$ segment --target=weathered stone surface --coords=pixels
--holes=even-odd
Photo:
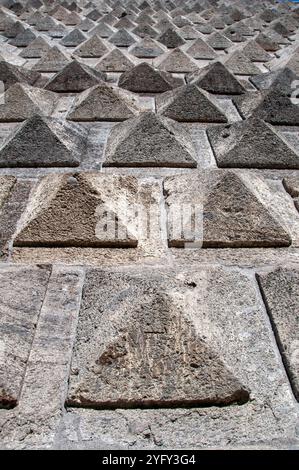
[[[39,72],[57,72],[64,68],[71,61],[58,47],[54,46],[45,53],[42,56],[38,62],[32,66],[32,70]]]
[[[159,42],[168,48],[171,49],[177,48],[185,43],[184,39],[174,30],[170,28],[169,29],[162,33],[157,39]]]
[[[232,248],[289,246],[291,242],[290,236],[262,200],[255,187],[248,178],[242,177],[231,171],[223,172],[216,171],[198,174],[191,179],[189,175],[184,175],[166,178],[164,182],[164,192],[168,209],[168,238],[169,246],[182,247],[186,244],[195,242],[204,248]],[[188,209],[190,213],[183,227],[180,219],[182,207]],[[191,231],[190,224],[191,219],[193,228]],[[184,217],[188,216],[187,212]]]
[[[198,86],[189,84],[189,85],[184,86],[157,96],[156,101],[157,112],[167,117],[177,121],[194,122],[227,122],[227,119],[225,115],[219,108],[214,98],[206,92],[198,88]]]
[[[144,37],[144,38],[134,45],[129,49],[129,53],[134,55],[135,57],[142,58],[154,58],[159,56],[164,53],[165,50],[160,47],[158,43],[149,37]]]
[[[8,198],[16,182],[16,178],[12,176],[0,176],[0,211],[1,209]]]
[[[109,25],[102,21],[101,21],[96,25],[95,24],[94,28],[90,29],[88,34],[91,36],[92,36],[95,34],[102,38],[108,38],[115,32],[115,28],[110,27]]]
[[[261,70],[242,52],[236,51],[229,56],[224,62],[225,66],[233,73],[239,75],[255,75],[260,74]]]
[[[120,77],[118,86],[134,92],[161,93],[173,89],[175,86],[175,82],[171,76],[165,72],[157,70],[147,63],[143,62],[123,73]]]
[[[299,177],[288,177],[283,179],[283,183],[285,188],[292,197],[295,198],[299,197]]]
[[[26,83],[33,86],[39,80],[41,76],[38,72],[29,70],[23,67],[14,65],[3,60],[0,63],[0,81],[4,83],[5,91],[12,85],[16,83]]]
[[[196,303],[207,287],[207,279],[203,276],[195,275],[196,283],[189,278],[168,273],[135,274],[106,272],[99,270],[90,270],[87,275],[79,318],[78,332],[75,345],[67,404],[79,406],[108,407],[152,407],[219,404],[226,405],[234,402],[245,403],[249,398],[249,392],[209,343],[208,332],[204,326],[199,327],[203,312],[199,312]],[[115,285],[116,292],[111,293],[110,285]],[[113,312],[113,323],[110,321]]]
[[[137,203],[138,184],[136,178],[130,176],[126,177],[91,173],[76,173],[78,174],[50,175],[44,178],[37,187],[28,205],[14,242],[14,246],[28,246],[69,247],[75,246],[88,247],[136,247],[138,243],[135,224],[128,219],[126,212],[128,208]]]
[[[203,39],[199,38],[185,51],[191,56],[195,59],[212,59],[216,58],[216,53]]]
[[[255,39],[255,40],[265,51],[270,52],[275,52],[279,50],[280,49],[280,45],[278,43],[271,39],[266,35],[262,33],[260,33]]]
[[[222,126],[208,129],[207,133],[213,149],[219,167],[267,168],[286,169],[299,169],[299,156],[295,149],[291,145],[273,126],[257,118],[252,118],[248,120]]]
[[[17,405],[21,390],[27,362],[33,339],[36,325],[46,290],[51,270],[49,266],[14,267],[12,266],[7,268],[2,267],[0,271],[1,284],[0,286],[1,300],[0,340],[1,348],[0,375],[0,407],[13,407]]]
[[[198,69],[196,62],[189,58],[189,56],[183,52],[180,48],[176,48],[169,53],[162,56],[158,66],[159,68],[168,72],[177,73],[187,73],[196,72]]]
[[[299,402],[299,371],[298,358],[299,338],[298,334],[299,326],[299,270],[286,266],[277,269],[268,273],[259,273],[257,277],[272,325],[282,356],[289,377],[292,384],[293,392]]]
[[[47,115],[51,115],[58,101],[58,98],[56,94],[39,88],[33,87],[23,83],[16,83],[9,88],[5,93],[4,98],[4,103],[0,105],[0,122],[22,121],[36,114]]]
[[[207,66],[202,69],[198,72],[191,74],[187,79],[189,83],[195,84],[199,87],[208,91],[215,94],[241,94],[245,92],[244,88],[241,84],[234,76],[222,63],[218,61]]]
[[[74,124],[67,123],[56,119],[43,117],[38,115],[34,115],[14,130],[2,144],[0,150],[0,167],[27,167],[78,166],[80,162],[82,153],[85,151],[86,141],[86,131]]]
[[[215,50],[225,50],[232,46],[232,43],[229,38],[225,37],[225,36],[218,32],[214,32],[216,33],[211,34],[207,40],[206,42],[208,46]]]
[[[114,127],[109,135],[105,152],[105,157],[104,166],[121,166],[132,167],[136,166],[147,167],[197,167],[195,150],[188,134],[179,124],[174,121],[164,117],[156,115],[151,112],[147,112],[140,115],[139,117],[130,119]]]
[[[255,40],[250,40],[252,41],[247,42],[245,46],[242,49],[242,53],[249,59],[253,62],[266,62],[272,59],[271,55],[264,50]]]
[[[102,83],[86,90],[77,96],[67,116],[67,119],[75,121],[122,121],[133,117],[138,114],[138,109],[136,105],[136,101],[130,93],[115,87],[110,86],[105,83]]]
[[[118,47],[128,47],[135,43],[136,41],[132,35],[126,30],[122,29],[117,31],[107,40],[113,44]]]
[[[16,47],[25,47],[29,45],[36,37],[36,35],[30,30],[32,29],[27,28],[24,32],[20,32],[16,37],[9,40],[9,44],[10,44]]]
[[[134,67],[134,62],[119,49],[116,48],[104,55],[96,66],[96,70],[107,72],[124,72]]]
[[[40,36],[38,36],[26,47],[19,53],[21,57],[30,59],[33,58],[40,58],[51,49],[50,45],[46,42],[44,38]]]
[[[279,91],[277,92],[290,96],[294,91],[294,86],[292,89],[292,84],[299,79],[295,73],[291,70],[286,67],[277,71],[265,73],[251,77],[250,76],[250,81],[254,84],[257,89],[262,91],[270,89]]]
[[[80,92],[97,84],[106,79],[106,74],[90,67],[74,60],[67,65],[59,72],[52,77],[48,82],[45,87],[46,89],[57,92]]]
[[[88,58],[101,57],[108,52],[108,49],[101,39],[96,34],[89,39],[84,42],[74,50],[73,54],[83,58]]]
[[[251,116],[262,119],[272,124],[289,125],[299,125],[299,107],[291,101],[288,97],[274,89],[271,89],[267,91],[253,93],[249,92],[242,96],[234,97],[233,101],[241,115],[246,119]]]

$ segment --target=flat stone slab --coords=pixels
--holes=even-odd
[[[217,298],[220,293],[211,279],[218,278],[221,283],[222,272],[204,272],[191,275],[175,275],[171,273],[141,274],[104,272],[96,269],[88,272],[85,284],[74,351],[67,404],[86,407],[150,407],[204,405],[228,405],[235,402],[243,403],[249,400],[249,392],[241,379],[235,376],[231,364],[218,354],[215,344],[215,337],[210,341],[210,330],[205,329],[217,311]],[[199,304],[207,294],[206,308]],[[225,334],[225,328],[217,334]],[[206,325],[200,323],[205,319]],[[111,285],[115,287],[111,293]]]
[[[257,277],[267,309],[271,321],[287,372],[289,376],[296,399],[299,401],[299,270],[288,267],[282,267],[268,273],[259,273]]]
[[[9,268],[1,267],[0,272],[1,317],[0,324],[0,353],[1,357],[0,366],[0,407],[13,407],[17,405],[20,394],[27,361],[30,351],[39,314],[45,294],[51,270],[50,266],[35,266],[21,267],[13,266]]]

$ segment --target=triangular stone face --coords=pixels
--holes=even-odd
[[[234,102],[241,115],[246,119],[251,116],[257,117],[273,124],[286,125],[299,125],[299,107],[295,104],[286,96],[273,89],[265,92],[248,93],[243,96],[234,98]]]
[[[232,42],[229,39],[218,32],[214,32],[211,36],[210,35],[206,42],[209,46],[215,50],[223,50],[227,49],[232,46]]]
[[[271,60],[272,56],[261,47],[255,40],[251,40],[243,47],[242,52],[248,59],[254,62],[266,62],[270,60]]]
[[[0,61],[0,81],[4,82],[5,91],[12,85],[16,83],[26,83],[33,86],[41,77],[40,73],[33,71],[27,69],[23,67],[14,65],[5,61]]]
[[[132,167],[136,166],[147,167],[197,167],[195,150],[190,137],[176,122],[164,117],[156,115],[151,112],[146,112],[136,118],[130,119],[114,127],[109,135],[105,152],[105,157],[104,166],[119,166]]]
[[[261,74],[250,78],[250,81],[261,91],[270,89],[274,90],[274,89],[281,93],[289,96],[293,93],[294,89],[292,85],[295,80],[299,80],[299,77],[291,70],[286,67],[277,71]]]
[[[174,73],[188,73],[195,72],[198,68],[197,64],[190,59],[188,55],[183,52],[180,48],[173,49],[169,54],[167,54],[165,58],[162,57],[159,65],[159,69]]]
[[[87,39],[86,37],[80,29],[73,29],[70,33],[65,36],[60,42],[60,44],[66,47],[75,47],[83,43]]]
[[[138,190],[137,180],[133,177],[127,177],[82,173],[77,174],[49,175],[40,182],[28,205],[19,231],[14,241],[15,246],[81,247],[136,247],[138,242],[136,237],[134,223],[127,220],[123,207],[128,207],[137,203],[136,198]],[[109,224],[109,220],[114,223],[113,229],[108,228],[105,232],[105,223]]]
[[[103,83],[86,90],[77,96],[73,105],[67,116],[67,119],[77,121],[122,121],[133,117],[139,113],[133,99],[127,92]]]
[[[87,18],[83,19],[79,25],[78,23],[78,28],[83,31],[86,32],[90,31],[95,25],[95,23],[91,20]]]
[[[135,43],[136,41],[132,35],[127,31],[125,29],[121,29],[116,32],[109,38],[109,42],[113,44],[118,47],[128,47]]]
[[[278,134],[275,128],[261,120],[252,118],[246,121],[239,122],[229,125],[211,128],[207,132],[211,144],[219,167],[267,168],[280,169],[299,169],[299,156],[282,135]]]
[[[0,122],[22,121],[27,119],[35,114],[50,115],[53,111],[58,101],[58,97],[54,93],[24,84],[20,84],[16,84],[11,86],[5,93],[4,103],[0,105]]]
[[[59,92],[80,92],[97,84],[106,79],[106,74],[74,60],[55,75],[49,81],[46,85],[45,88],[52,91]]]
[[[192,40],[197,39],[199,38],[199,34],[195,29],[195,28],[189,25],[187,25],[180,29],[180,33],[181,37],[185,40]]]
[[[151,66],[147,63],[142,63],[129,70],[123,73],[120,77],[118,85],[123,88],[127,89],[134,92],[138,92],[159,93],[167,91],[175,87],[175,85],[171,75],[161,71],[158,71]]]
[[[233,73],[239,75],[253,75],[260,74],[261,70],[249,59],[240,51],[236,51],[227,58],[224,62],[225,66]]]
[[[255,40],[265,51],[270,52],[275,52],[279,50],[280,49],[280,45],[278,43],[271,39],[266,35],[262,33],[260,33],[255,39]]]
[[[284,229],[273,217],[268,210],[259,200],[252,191],[242,180],[239,176],[232,172],[228,172],[212,187],[207,187],[208,193],[205,197],[203,208],[203,247],[208,248],[227,248],[232,247],[236,248],[289,246],[291,243],[291,239],[288,233]]]
[[[134,55],[135,57],[142,58],[154,58],[159,56],[164,53],[164,49],[158,45],[157,41],[155,41],[149,37],[146,37],[134,45],[130,48],[129,53]]]
[[[72,370],[78,370],[78,375],[71,374],[70,378],[67,405],[71,406],[111,408],[188,406],[205,405],[228,405],[235,402],[243,403],[249,400],[249,393],[225,363],[207,337],[204,327],[195,312],[194,305],[186,307],[187,299],[190,293],[183,281],[160,273],[154,273],[149,276],[138,274],[105,272],[98,269],[88,271],[79,318],[78,334],[75,343]],[[94,328],[90,328],[90,318],[94,318]],[[185,303],[178,301],[177,297],[185,299]],[[116,290],[111,291],[110,285],[114,285]],[[110,320],[113,313],[113,324]],[[91,297],[95,302],[90,303]]]
[[[143,24],[136,27],[132,30],[132,33],[142,38],[148,36],[154,39],[155,38],[158,36],[158,30],[157,32],[154,28],[147,24]]]
[[[20,56],[24,58],[40,58],[45,54],[51,49],[50,45],[45,41],[45,39],[40,36],[39,36],[30,43],[26,48],[21,51]]]
[[[66,55],[57,47],[53,46],[49,51],[45,53],[37,63],[33,65],[32,70],[40,72],[57,72],[64,68],[70,61]]]
[[[174,30],[173,29],[169,29],[164,32],[157,38],[159,42],[165,46],[170,49],[173,49],[178,47],[184,44],[185,42],[181,36]]]
[[[19,126],[2,144],[0,151],[0,167],[51,167],[78,166],[80,162],[82,153],[84,153],[86,142],[86,131],[78,127],[74,124],[68,124],[56,119],[47,118],[35,115]]]
[[[20,32],[17,36],[9,41],[9,45],[10,44],[16,47],[25,47],[29,45],[36,37],[36,36],[29,28],[24,31],[25,32]]]
[[[201,88],[205,89],[205,90],[215,94],[241,94],[245,92],[244,87],[240,83],[234,76],[223,64],[219,62],[215,62],[188,77],[188,82],[195,84]]]
[[[187,53],[195,59],[213,59],[217,56],[213,48],[208,45],[203,39],[199,38],[186,50]]]
[[[134,67],[134,63],[119,49],[115,48],[107,54],[103,56],[97,65],[96,70],[107,72],[124,72]]]
[[[177,121],[190,122],[227,122],[227,119],[224,113],[220,110],[212,97],[207,94],[204,90],[200,90],[196,85],[187,85],[168,92],[167,92],[156,97],[156,105],[158,113]]]
[[[83,44],[76,48],[73,54],[83,58],[94,58],[101,57],[108,52],[108,49],[100,38],[96,35],[94,35],[89,39],[83,43]]]

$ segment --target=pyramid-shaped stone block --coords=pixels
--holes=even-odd
[[[187,132],[183,130],[179,124],[172,120],[155,114],[151,112],[146,112],[136,118],[130,119],[114,127],[109,135],[106,148],[104,166],[121,166],[132,167],[136,166],[147,167],[197,167],[195,150]]]
[[[96,58],[101,57],[107,53],[108,49],[101,39],[96,35],[94,35],[74,50],[73,54],[83,58]]]
[[[40,59],[37,63],[33,65],[32,70],[45,73],[50,72],[57,72],[64,68],[71,60],[56,46],[54,46],[46,52]]]
[[[26,83],[33,86],[40,80],[41,76],[39,72],[29,70],[23,67],[14,65],[3,60],[0,63],[0,81],[4,83],[5,91],[12,85],[16,83]]]
[[[136,41],[134,37],[125,29],[121,29],[117,31],[109,38],[109,42],[113,44],[118,47],[128,47],[135,43]]]
[[[274,89],[263,92],[247,93],[243,96],[237,97],[234,98],[234,102],[239,112],[245,120],[251,116],[262,119],[272,124],[285,125],[299,125],[299,107],[291,101],[288,97],[280,93]]]
[[[80,92],[97,84],[106,79],[106,74],[90,67],[74,60],[67,65],[59,72],[52,77],[48,82],[45,87],[46,89],[57,92]]]
[[[225,66],[233,73],[237,75],[256,75],[261,73],[261,71],[245,54],[240,51],[237,51],[233,53],[226,59],[224,61]]]
[[[130,176],[126,177],[109,175],[86,173],[75,173],[77,174],[51,175],[44,178],[37,187],[29,202],[14,242],[14,246],[77,247],[136,247],[138,243],[135,222],[130,220],[127,213],[132,206],[137,203],[138,184],[136,179]]]
[[[187,85],[162,94],[156,97],[156,105],[158,113],[177,121],[194,122],[227,122],[227,118],[217,105],[215,99],[206,92],[200,89],[195,85]]]
[[[216,53],[202,38],[198,38],[186,51],[187,53],[195,59],[212,59],[216,58]]]
[[[228,125],[211,128],[207,131],[209,139],[214,151],[218,166],[223,167],[262,168],[285,169],[299,169],[299,156],[295,149],[291,145],[273,126],[259,119],[252,118],[246,121],[243,121]]]
[[[242,52],[250,61],[255,62],[266,62],[270,60],[271,60],[272,56],[259,45],[255,40],[250,40],[252,41],[247,42],[245,46],[243,47]]]
[[[27,119],[35,114],[39,114],[49,116],[54,110],[58,102],[58,98],[56,94],[39,88],[28,86],[30,85],[17,83],[11,86],[5,93],[4,99],[4,103],[0,105],[0,122],[7,122],[22,121]]]
[[[134,62],[126,55],[119,49],[116,48],[104,55],[96,66],[96,70],[107,72],[124,72],[134,67]]]
[[[73,124],[69,124],[56,119],[42,117],[38,115],[35,115],[27,120],[14,130],[2,144],[0,148],[0,167],[51,167],[78,166],[80,162],[82,154],[84,154],[86,143],[86,131]]]
[[[129,49],[129,53],[134,55],[135,57],[142,58],[154,58],[159,56],[164,53],[164,49],[161,48],[158,43],[149,37],[145,37]]]
[[[86,90],[77,96],[67,116],[67,119],[77,121],[122,121],[133,117],[138,113],[138,109],[136,105],[136,100],[127,92],[118,88],[102,83]]]
[[[173,29],[168,29],[160,35],[157,39],[159,42],[168,48],[171,49],[177,48],[185,43],[184,39]]]
[[[60,42],[60,44],[66,47],[76,47],[81,44],[87,39],[86,37],[80,29],[75,28],[66,35]]]
[[[229,94],[236,95],[240,94],[245,93],[245,89],[242,85],[226,67],[221,62],[217,61],[205,67],[199,71],[188,76],[188,82],[194,84],[203,89],[211,93],[224,95]]]
[[[25,47],[29,45],[36,37],[36,35],[30,30],[32,29],[27,28],[24,32],[20,32],[16,37],[9,40],[9,44],[10,44],[16,47]]]
[[[294,91],[293,83],[297,80],[299,80],[299,77],[290,69],[284,66],[284,68],[274,71],[250,77],[250,80],[258,90],[265,91],[263,90],[274,89],[281,93],[290,96]]]
[[[160,58],[158,68],[173,73],[191,73],[197,71],[198,67],[195,61],[194,61],[185,53],[179,48],[175,48],[170,53],[166,53],[163,57]]]
[[[50,46],[44,38],[40,36],[39,36],[31,42],[27,47],[21,51],[20,56],[21,57],[31,59],[36,58],[40,58],[50,50],[51,48]]]
[[[215,50],[225,50],[231,47],[232,45],[232,41],[231,43],[230,39],[218,32],[216,32],[209,36],[209,37],[206,42],[208,46]]]
[[[246,403],[249,398],[249,392],[232,371],[210,341],[195,304],[201,297],[196,288],[192,291],[193,300],[192,305],[187,300],[190,296],[190,289],[179,276],[156,272],[149,275],[106,272],[96,269],[88,271],[79,318],[78,332],[75,342],[72,370],[79,371],[70,375],[67,405],[71,406],[108,408],[189,406],[204,405],[229,405],[233,403]],[[90,318],[92,318],[96,327],[91,328]],[[210,297],[210,315],[213,307]],[[213,273],[218,277],[219,273]]]
[[[123,88],[129,90],[133,92],[156,93],[162,93],[169,90],[173,89],[177,84],[176,82],[169,73],[162,71],[158,71],[149,64],[144,62],[139,64],[125,72],[120,76],[118,85]]]

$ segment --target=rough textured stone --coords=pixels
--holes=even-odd
[[[203,315],[197,311],[196,300],[206,287],[206,278],[200,279],[202,285],[192,282],[188,277],[175,277],[165,274],[137,275],[117,273],[108,273],[98,270],[92,270],[88,273],[84,290],[73,361],[67,405],[103,407],[139,407],[223,404],[228,405],[233,402],[246,402],[249,398],[249,393],[210,344],[204,327],[199,327],[199,318]],[[109,287],[112,283],[116,288],[116,292],[111,293]],[[113,313],[113,324],[109,319]]]
[[[8,198],[11,192],[11,191],[14,186],[16,182],[16,178],[12,176],[0,176],[0,211]]]
[[[284,178],[283,183],[285,188],[293,198],[295,198],[299,197],[299,177],[287,177],[289,178]]]
[[[89,39],[84,42],[74,50],[73,54],[83,58],[92,58],[97,57],[95,58],[101,57],[108,52],[108,49],[100,38],[96,34]]]
[[[291,381],[293,390],[297,400],[299,401],[299,368],[298,361],[299,341],[298,337],[299,319],[299,270],[288,267],[282,267],[268,273],[259,273],[257,277],[272,325],[282,356],[284,363]]]
[[[30,59],[33,58],[40,58],[51,49],[50,45],[46,42],[44,38],[40,36],[38,36],[26,47],[19,53],[21,57]]]
[[[255,40],[250,40],[252,41],[247,42],[245,46],[243,47],[242,52],[245,56],[253,62],[268,62],[272,58],[270,54],[265,51]]]
[[[232,46],[232,43],[229,38],[225,37],[225,36],[218,32],[214,32],[216,33],[211,34],[207,40],[206,42],[208,46],[215,50],[225,50]]]
[[[14,246],[29,246],[68,247],[72,246],[93,247],[136,247],[138,242],[136,235],[135,223],[127,219],[125,209],[138,202],[136,197],[138,190],[137,180],[133,177],[126,177],[86,173],[79,174],[51,175],[45,177],[37,187],[28,205],[21,225],[14,241]],[[105,224],[109,224],[111,220],[113,230],[105,230]]]
[[[134,67],[134,62],[121,51],[116,48],[104,55],[96,66],[96,70],[107,72],[124,72]]]
[[[225,66],[233,73],[239,75],[253,75],[260,74],[261,70],[242,52],[236,51],[227,58],[224,62]]]
[[[36,35],[30,30],[32,29],[27,28],[24,32],[20,32],[15,38],[9,40],[9,44],[10,44],[16,47],[25,47],[29,45],[36,37]]]
[[[227,119],[224,113],[220,110],[215,101],[215,99],[206,92],[200,89],[195,85],[187,85],[165,93],[164,93],[156,97],[156,105],[158,113],[177,121],[194,122],[227,122]]]
[[[14,84],[5,92],[4,99],[4,103],[0,105],[0,122],[22,121],[36,114],[47,115],[51,115],[58,101],[58,98],[56,94],[39,88],[28,86],[30,85],[19,83]]]
[[[106,79],[105,73],[94,69],[86,65],[73,60],[72,62],[67,65],[59,72],[52,77],[48,82],[45,87],[46,89],[57,92],[80,92],[97,84]]]
[[[289,169],[299,169],[299,156],[295,149],[291,145],[273,126],[259,119],[252,118],[248,120],[222,126],[208,129],[208,136],[214,151],[218,166],[223,167],[264,168]]]
[[[250,80],[255,86],[259,90],[266,90],[270,89],[289,96],[293,93],[294,89],[292,85],[294,81],[299,79],[295,73],[291,70],[286,67],[282,69],[277,71],[265,73],[251,77],[250,76]]]
[[[236,97],[234,98],[234,102],[241,115],[246,119],[251,116],[262,119],[272,124],[289,125],[299,125],[299,107],[291,101],[288,97],[274,89],[269,90],[264,92],[248,93],[242,96]]]
[[[43,117],[36,115],[27,120],[14,130],[2,144],[0,151],[0,167],[25,167],[78,166],[86,145],[86,131],[78,127],[74,124],[68,124],[57,119]]]
[[[129,52],[135,56],[135,57],[142,58],[154,58],[159,56],[164,53],[164,49],[161,48],[158,43],[149,37],[144,37],[143,39],[134,45],[130,48]]]
[[[12,85],[16,83],[26,83],[33,86],[41,77],[39,73],[35,71],[28,70],[23,67],[14,65],[5,61],[0,61],[0,79],[4,84],[6,90]]]
[[[157,166],[174,167],[196,167],[196,153],[188,134],[180,125],[170,119],[147,112],[118,125],[113,128],[109,136],[106,148],[104,166],[136,166],[153,167]]]
[[[158,68],[168,72],[179,73],[189,73],[197,71],[198,67],[196,63],[190,59],[188,55],[183,52],[180,48],[177,48],[172,50],[169,54],[166,54],[166,56],[162,56]]]
[[[184,44],[185,42],[183,38],[173,29],[169,28],[164,32],[157,38],[158,41],[165,46],[170,49],[176,48]]]
[[[161,93],[170,90],[175,87],[174,82],[170,74],[157,70],[147,63],[143,62],[123,73],[120,77],[118,85],[121,87],[134,92]]]
[[[27,361],[29,355],[37,321],[42,304],[50,274],[50,267],[46,266],[42,267],[32,266],[30,267],[1,267],[0,274],[1,281],[0,289],[2,301],[1,304],[1,316],[0,327],[1,337],[0,342],[1,346],[0,377],[0,407],[13,407],[17,405],[20,394]]]
[[[39,72],[57,72],[64,68],[71,61],[58,47],[55,46],[50,49],[44,54],[37,63],[33,65],[32,70]]]
[[[109,38],[109,42],[110,42],[116,46],[121,47],[128,47],[135,43],[136,41],[132,35],[127,31],[124,29],[122,29],[117,31],[110,37]]]
[[[199,38],[185,51],[195,59],[212,59],[216,58],[216,53],[203,39]]]
[[[212,93],[219,94],[241,94],[245,92],[244,88],[241,84],[227,68],[220,62],[215,62],[199,71],[192,74],[188,77],[188,82],[196,85]]]
[[[77,96],[67,116],[67,119],[75,121],[122,121],[133,117],[138,113],[138,109],[136,106],[136,97],[134,100],[133,96],[121,89],[102,83],[86,90]]]

